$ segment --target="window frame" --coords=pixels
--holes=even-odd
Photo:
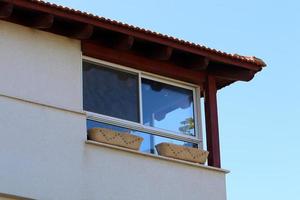
[[[160,136],[182,141],[198,144],[198,148],[203,149],[203,135],[201,113],[201,100],[200,96],[201,86],[177,80],[159,75],[139,70],[113,63],[90,57],[86,56],[82,56],[82,62],[81,71],[83,68],[83,62],[87,62],[91,63],[105,67],[137,75],[138,79],[139,105],[138,104],[139,112],[139,122],[135,122],[127,120],[109,116],[84,110],[86,114],[88,120],[91,120],[118,126]],[[193,105],[195,129],[195,136],[191,136],[176,132],[166,130],[158,128],[148,126],[143,124],[142,85],[142,78],[143,78],[163,83],[177,87],[187,89],[193,91]],[[82,94],[82,101],[84,97]]]

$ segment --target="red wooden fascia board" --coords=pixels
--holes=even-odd
[[[146,30],[101,17],[75,10],[42,1],[32,0],[2,0],[5,2],[11,3],[18,7],[48,13],[63,18],[70,20],[93,25],[94,26],[129,35],[145,40],[157,43],[177,49],[191,53],[199,55],[204,56],[211,60],[236,66],[248,69],[255,71],[260,71],[265,64],[262,60],[254,57],[250,57],[242,56],[234,54],[229,54],[202,46],[191,43],[171,37]]]

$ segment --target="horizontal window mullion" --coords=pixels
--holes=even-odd
[[[147,133],[160,136],[169,138],[183,141],[198,144],[202,142],[201,140],[195,137],[184,135],[180,135],[163,130],[145,126],[141,124],[115,118],[106,116],[103,115],[90,112],[86,112],[87,117],[88,119],[96,121],[113,125],[119,126],[130,129]]]

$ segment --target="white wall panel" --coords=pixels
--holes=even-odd
[[[18,97],[43,103],[66,108],[76,110],[82,110],[81,73],[81,53],[79,41],[33,29],[6,22],[0,20],[0,72],[0,94]]]

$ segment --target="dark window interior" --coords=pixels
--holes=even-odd
[[[135,122],[139,122],[139,96],[138,75],[122,71],[112,69],[107,67],[99,66],[89,62],[83,62],[83,104],[84,110],[109,116],[127,120]]]

